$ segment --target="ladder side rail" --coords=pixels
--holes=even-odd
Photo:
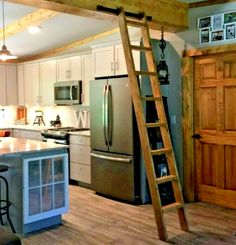
[[[161,122],[164,122],[166,126],[164,127],[160,127],[161,134],[163,142],[164,148],[172,149],[172,153],[166,154],[170,175],[175,175],[179,180],[179,176],[177,167],[174,154],[172,143],[170,136],[164,105],[163,100],[155,102],[156,110],[158,118],[160,118]],[[182,189],[180,183],[180,181],[176,181],[172,181],[172,185],[175,199],[176,202],[184,204],[182,193]],[[155,72],[157,75],[157,70],[153,55],[153,52],[145,52],[147,64],[148,72]],[[161,96],[160,86],[158,76],[150,76],[150,80],[153,93],[153,96]],[[181,207],[178,211],[179,218],[182,231],[188,231],[188,226],[185,213],[186,212],[184,207]],[[143,43],[145,47],[152,47],[150,41],[150,34],[148,28],[142,28]],[[146,26],[148,26],[147,19],[143,18],[145,19]]]
[[[158,187],[157,189],[155,178],[156,180],[154,165],[152,160],[152,156],[150,152],[150,147],[148,135],[147,130],[145,124],[143,108],[142,103],[140,99],[141,97],[140,90],[138,84],[137,77],[135,74],[135,69],[132,52],[129,46],[128,48],[126,44],[130,45],[128,30],[126,23],[125,17],[123,11],[120,15],[119,22],[122,40],[126,62],[129,78],[131,90],[131,95],[132,99],[137,120],[138,127],[143,155],[144,158],[146,171],[150,189],[153,207],[154,207],[154,213],[157,225],[159,236],[159,238],[163,240],[167,240],[167,233],[162,210],[161,209],[161,201],[159,195],[157,195]]]

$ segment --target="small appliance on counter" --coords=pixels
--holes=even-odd
[[[54,120],[50,121],[50,126],[53,126],[57,128],[61,127],[61,122],[59,114],[58,116],[57,114],[55,122]]]
[[[16,108],[16,117],[15,124],[18,125],[23,125],[27,124],[27,108],[23,106],[20,106]]]
[[[39,110],[36,110],[35,113],[36,115],[33,125],[39,125],[39,126],[43,124],[44,126],[45,124],[45,123],[43,119],[43,111]]]

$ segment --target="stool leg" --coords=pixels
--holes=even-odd
[[[1,203],[1,200],[0,203],[0,219],[1,225],[4,225],[2,217]],[[1,182],[0,184],[0,200],[1,198]],[[0,175],[0,177],[1,177],[1,176]]]
[[[9,200],[9,192],[8,181],[2,176],[0,176],[4,181],[6,185],[6,201],[7,205],[6,212],[8,221],[10,225],[11,229],[13,233],[17,233],[16,232],[13,225],[11,220],[10,217],[9,212],[9,208],[11,204]]]

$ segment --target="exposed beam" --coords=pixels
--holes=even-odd
[[[14,35],[19,32],[21,32],[25,30],[28,27],[32,25],[38,25],[42,22],[47,20],[61,13],[53,11],[52,11],[50,10],[40,9],[23,17],[18,20],[13,22],[5,27],[5,36],[6,38]],[[4,30],[0,29],[0,39],[2,39],[2,31]]]
[[[205,7],[206,6],[212,5],[223,4],[232,2],[236,2],[236,0],[208,0],[206,1],[200,1],[202,2],[198,1],[200,2],[190,3],[188,4],[189,8]]]
[[[34,7],[52,10],[67,13],[95,18],[100,18],[112,20],[116,20],[118,17],[111,14],[106,14],[96,11],[97,5],[101,5],[105,7],[111,8],[124,7],[125,11],[132,12],[136,13],[142,11],[148,15],[152,16],[151,27],[159,30],[161,26],[164,26],[167,31],[171,32],[175,32],[182,31],[187,29],[188,17],[188,4],[172,0],[131,0],[118,0],[114,1],[106,0],[86,0],[60,0],[60,2],[57,0],[8,0],[10,2],[26,5]]]
[[[19,58],[16,62],[18,63],[30,61],[34,60],[41,59],[53,56],[57,54],[61,53],[79,46],[84,45],[88,43],[105,37],[119,32],[119,28],[115,28],[110,30],[109,30],[80,40],[75,41],[57,48],[48,50],[38,54],[26,57]]]

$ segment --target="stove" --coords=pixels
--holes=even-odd
[[[89,128],[84,128],[66,127],[61,127],[57,128],[52,128],[46,129],[41,131],[41,135],[43,136],[43,141],[46,142],[51,141],[55,143],[69,145],[69,136],[70,132],[81,131],[89,130]]]

